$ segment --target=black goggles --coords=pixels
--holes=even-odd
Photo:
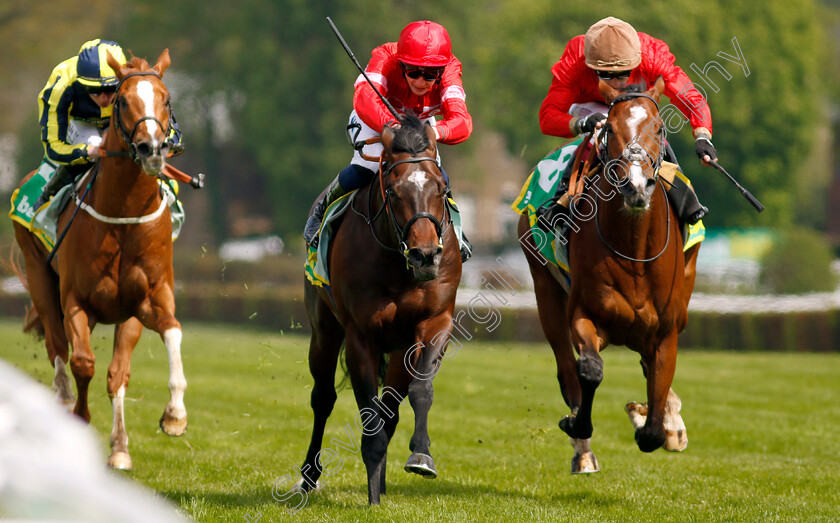
[[[96,96],[100,95],[104,93],[109,94],[115,93],[117,89],[117,85],[107,85],[105,86],[85,86],[87,93],[91,95]]]
[[[410,78],[415,80],[421,78],[427,81],[436,81],[442,76],[444,69],[443,67],[435,68],[421,68],[409,66],[402,64],[402,68],[405,74]]]
[[[629,78],[631,72],[630,70],[620,71],[602,71],[598,70],[600,71],[596,71],[598,77],[603,80],[624,79]]]

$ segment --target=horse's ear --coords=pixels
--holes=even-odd
[[[599,78],[598,88],[606,103],[608,106],[612,101],[613,99],[617,97],[620,91],[611,87],[607,83],[600,79]]]
[[[395,136],[394,130],[390,127],[386,125],[383,129],[381,136],[383,146],[386,152],[389,154],[391,153],[391,146]]]
[[[437,139],[436,132],[433,126],[427,121],[424,126],[424,130],[429,140],[430,144],[429,150],[433,152],[433,156],[436,156],[437,146]]]
[[[170,60],[168,47],[161,54],[153,68],[158,74],[158,75],[162,77],[165,71],[169,66],[171,62]]]
[[[648,90],[648,95],[649,94],[658,102],[661,95],[664,91],[665,87],[665,82],[663,76],[660,75],[657,79],[653,87]]]
[[[121,80],[123,77],[122,66],[113,56],[106,48],[106,61],[109,66],[115,73],[117,80]]]

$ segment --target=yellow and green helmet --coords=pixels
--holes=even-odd
[[[77,81],[81,84],[88,87],[95,87],[116,86],[118,82],[115,73],[107,63],[107,51],[121,64],[125,64],[127,60],[119,44],[112,41],[97,39],[84,43],[79,52],[77,64]]]

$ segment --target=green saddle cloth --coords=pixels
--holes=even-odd
[[[568,258],[567,245],[556,241],[556,235],[548,233],[538,226],[536,210],[547,204],[554,196],[566,166],[573,160],[578,146],[582,143],[583,139],[577,139],[553,151],[539,162],[527,179],[517,199],[511,204],[511,208],[518,213],[528,217],[532,235],[539,253],[549,262],[560,269],[568,282],[570,270]],[[705,228],[701,220],[697,224],[688,226],[688,233],[685,237],[684,251],[688,249],[705,238]]]
[[[44,160],[36,173],[24,184],[13,192],[11,199],[11,209],[9,213],[10,218],[24,226],[43,243],[47,249],[52,250],[57,236],[57,223],[59,215],[72,195],[73,183],[64,187],[48,202],[36,210],[33,206],[34,202],[39,198],[46,183],[56,169],[53,165]],[[185,212],[183,206],[177,196],[179,186],[177,181],[173,180],[169,183],[159,180],[165,198],[172,202],[169,206],[172,224],[172,240],[175,241],[178,237],[185,218]]]

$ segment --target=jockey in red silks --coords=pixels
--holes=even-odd
[[[607,116],[586,102],[605,103],[597,85],[602,80],[616,90],[634,84],[653,85],[661,75],[665,83],[664,93],[688,121],[693,129],[697,154],[705,165],[717,159],[717,153],[711,141],[712,131],[711,113],[706,100],[682,69],[675,65],[675,58],[665,42],[635,30],[630,24],[613,17],[608,17],[592,25],[586,33],[572,38],[567,45],[561,58],[552,68],[552,83],[540,109],[540,127],[543,134],[569,138],[601,128]],[[692,188],[679,177],[675,177],[673,186],[668,192],[670,198],[681,198],[676,207],[684,210],[680,218],[683,223],[696,224],[708,210],[698,202]],[[548,223],[554,223],[557,212],[568,216],[568,209],[562,205],[554,205],[545,212]],[[570,171],[567,169],[555,195],[558,198],[566,193]],[[584,109],[575,117],[573,104],[586,104],[590,110]],[[671,148],[667,146],[666,160],[678,164]]]
[[[402,30],[398,42],[388,42],[374,49],[365,73],[378,90],[400,114],[412,113],[433,125],[438,142],[451,145],[465,141],[472,132],[472,119],[465,102],[466,97],[461,80],[461,62],[452,54],[450,37],[444,27],[431,21],[417,21],[409,24]],[[306,224],[303,236],[309,245],[317,245],[318,233],[327,207],[342,195],[368,184],[379,169],[379,163],[364,158],[379,158],[383,150],[381,143],[357,145],[370,138],[379,137],[386,125],[398,129],[399,123],[361,74],[355,82],[353,109],[347,127],[349,140],[357,147],[349,166],[343,169],[329,185],[324,198],[318,201]]]

